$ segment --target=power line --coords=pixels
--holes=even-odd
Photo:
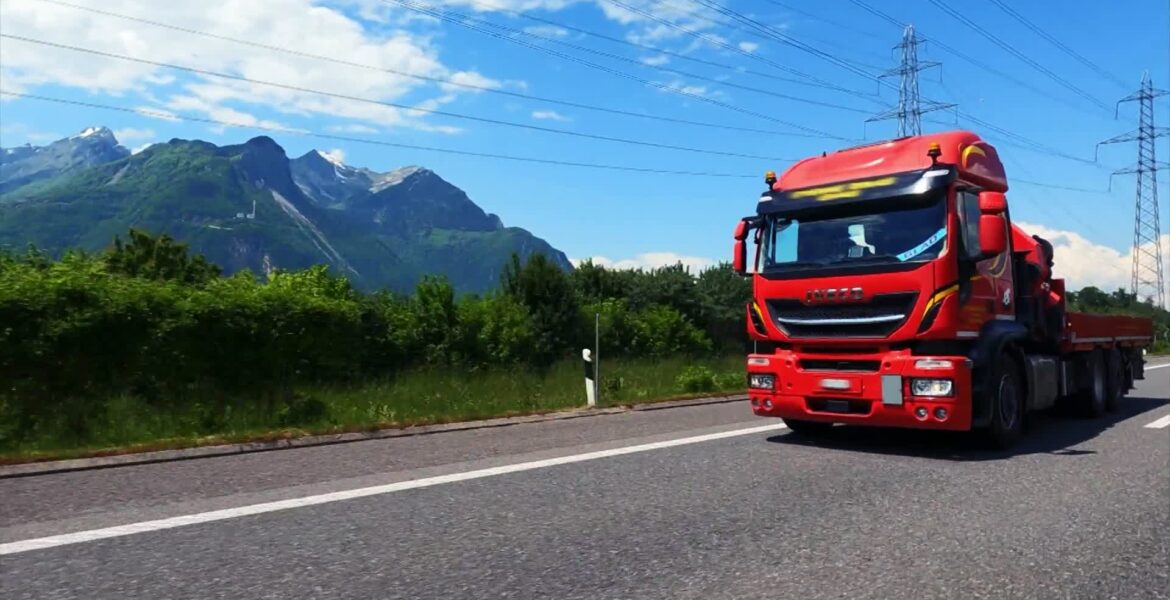
[[[467,156],[563,166],[671,175],[735,178],[755,178],[759,176],[728,173],[669,170],[597,163],[588,163],[470,151],[439,147],[407,144],[322,133],[308,130],[240,123],[153,110],[101,104],[4,90],[0,89],[0,94],[21,98],[133,114],[165,120],[175,120],[305,136],[331,140]]]
[[[991,0],[996,6],[1023,25],[1101,76],[1114,82],[1123,87],[1128,87],[1127,83],[1097,65],[1060,41],[1001,0]]]
[[[831,86],[832,89],[871,101],[875,100],[874,96],[833,84],[809,74],[743,49],[707,35],[682,26],[644,10],[633,6],[620,0],[601,0],[607,3],[637,14],[702,41],[768,65],[781,71],[809,79],[813,81]],[[399,2],[402,0],[393,0]]]
[[[881,40],[881,36],[869,31],[820,16],[798,8],[787,3],[776,0],[765,0],[769,3],[795,13],[800,14],[815,20],[823,22],[843,30],[850,31],[868,37]]]
[[[696,9],[686,10],[692,7],[691,0],[685,0],[679,4],[672,3],[667,0],[661,3],[669,6],[676,7],[683,11],[683,16],[693,18],[708,23],[750,35],[754,38],[766,41],[774,41],[773,37],[763,34],[757,30],[732,21],[725,21],[711,17]],[[802,36],[810,40],[814,40],[821,44],[861,54],[857,49],[834,42],[827,41],[822,38],[817,38],[807,35]],[[880,71],[880,67],[873,66],[856,60],[839,57],[844,61],[857,66],[869,68],[875,71]],[[868,33],[872,37],[876,37],[872,33]]]
[[[879,79],[874,75],[847,63],[836,56],[813,47],[768,25],[729,8],[709,0],[695,0],[699,4],[744,24],[766,35],[770,38],[779,41],[851,72],[864,78],[882,83]]]
[[[422,108],[401,104],[268,81],[168,63],[148,60],[134,57],[7,34],[0,34],[0,38],[11,39],[78,52],[213,77],[352,101],[490,124],[603,141],[696,153],[762,160],[772,160],[783,161],[787,159],[658,143],[640,140],[599,135],[476,116],[435,109]]]
[[[420,74],[355,62],[333,57],[309,53],[285,47],[271,45],[221,35],[85,6],[81,6],[57,0],[38,0],[41,2],[195,35],[264,49],[296,56],[396,75],[439,84],[534,101],[586,110],[685,125],[744,132],[796,137],[812,137],[810,135],[704,122],[629,111],[570,101],[550,98],[457,81],[453,79]]]
[[[769,81],[781,81],[805,86],[837,90],[837,86],[823,84],[796,78],[788,78],[702,58],[589,30],[567,23],[527,13],[473,0],[469,0],[473,5],[488,8],[494,11],[539,23],[561,28],[584,35],[694,63],[726,70],[736,71],[749,75],[765,78]],[[558,41],[545,37],[523,32],[527,35],[549,41]],[[644,66],[652,66],[643,62],[639,61]]]
[[[1100,117],[1099,113],[1089,111],[1077,104],[1073,103],[1062,97],[1055,97],[1041,89],[1012,75],[994,67],[936,38],[920,35],[921,39],[960,59],[1000,78],[1010,82],[1019,87],[1030,91],[1047,100],[1055,100],[1074,109]],[[861,0],[849,0],[854,4],[881,19],[903,30],[907,24]]]
[[[939,0],[927,0],[933,5],[978,33],[983,37],[1037,70],[1045,74],[1064,87],[1103,109],[1109,108],[1105,104],[1080,88],[1029,57],[970,19]]]
[[[945,104],[933,101],[922,101],[919,93],[918,76],[920,71],[941,64],[933,61],[918,61],[918,39],[912,25],[906,27],[901,44],[897,46],[903,52],[900,66],[886,72],[881,76],[900,76],[899,99],[898,106],[872,117],[866,122],[896,118],[898,122],[897,136],[900,137],[921,135],[921,117],[923,113],[954,107],[954,104]]]
[[[1153,88],[1148,71],[1143,74],[1140,90],[1118,101],[1118,105],[1125,102],[1139,102],[1139,126],[1137,131],[1111,138],[1099,143],[1104,144],[1137,141],[1138,159],[1135,167],[1119,170],[1113,174],[1136,174],[1136,191],[1131,290],[1134,295],[1140,297],[1144,292],[1158,307],[1166,308],[1166,294],[1158,196],[1157,176],[1158,170],[1168,168],[1155,159],[1155,142],[1158,137],[1170,136],[1170,128],[1155,126],[1153,114],[1154,98],[1170,95],[1170,91]]]
[[[721,86],[733,88],[792,101],[846,111],[861,113],[865,111],[847,106],[780,93],[772,90],[753,87],[683,71],[662,65],[649,65],[640,60],[554,38],[520,30],[457,12],[402,0],[388,0],[402,5],[410,9],[439,18],[447,22],[480,31],[469,24],[477,22],[483,26],[506,32],[513,35],[536,39],[567,47],[576,50],[632,64],[642,68],[649,68]]]
[[[381,0],[385,3],[395,3],[416,12],[436,18],[483,34],[501,40],[554,56],[561,59],[579,64],[619,77],[638,82],[665,92],[672,93],[748,115],[782,124],[829,139],[842,140],[847,139],[829,133],[730,104],[707,96],[657,82],[651,81],[633,74],[602,65],[513,37],[484,29],[469,22],[470,18],[455,19],[442,12],[426,8],[404,0]],[[546,41],[550,40],[533,36]]]
[[[446,21],[464,27],[470,22],[480,22],[483,26],[534,39],[553,43],[569,48],[627,63],[636,65],[636,67],[653,69],[680,76],[729,88],[749,91],[764,95],[827,108],[852,112],[866,112],[860,109],[855,109],[849,106],[784,94],[776,91],[762,89],[696,74],[658,64],[648,64],[644,61],[603,50],[593,48],[543,35],[528,32],[464,14],[419,4],[414,1],[414,7],[409,7]],[[409,2],[400,0],[388,0],[406,6]]]

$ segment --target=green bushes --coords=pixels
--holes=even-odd
[[[266,414],[269,422],[284,426],[327,418],[328,408],[297,394],[305,385],[350,386],[425,369],[441,369],[464,375],[478,371],[527,370],[539,375],[558,364],[575,361],[580,348],[593,346],[595,313],[601,313],[602,356],[627,359],[712,356],[720,318],[739,314],[746,298],[730,292],[726,307],[709,305],[710,295],[697,292],[708,271],[696,279],[679,268],[639,271],[613,271],[590,265],[567,274],[539,255],[504,265],[500,289],[484,295],[458,296],[444,278],[425,278],[410,295],[383,292],[365,295],[322,266],[295,272],[274,272],[261,279],[246,272],[229,277],[170,239],[131,231],[129,244],[117,243],[101,255],[68,253],[56,261],[34,250],[24,256],[0,255],[0,422],[0,450],[46,434],[84,441],[131,405],[183,414],[193,429],[211,433],[221,430],[236,414]],[[637,389],[674,387],[674,380]]]

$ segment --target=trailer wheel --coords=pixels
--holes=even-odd
[[[1085,368],[1082,376],[1080,389],[1077,394],[1078,406],[1082,415],[1088,418],[1097,418],[1105,414],[1109,387],[1106,360],[1099,349],[1086,354],[1084,362]]]
[[[1022,435],[1025,407],[1024,389],[1017,365],[1011,357],[1005,354],[1000,357],[993,377],[986,391],[990,395],[991,421],[985,432],[985,438],[994,448],[1005,450],[1013,447]]]
[[[1109,350],[1108,359],[1107,395],[1105,401],[1105,409],[1109,412],[1116,412],[1120,407],[1121,401],[1127,390],[1122,358],[1120,351],[1116,349]]]

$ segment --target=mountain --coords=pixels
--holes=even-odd
[[[130,151],[119,144],[110,129],[103,127],[85,129],[75,136],[57,141],[43,147],[25,146],[0,150],[0,193],[4,193],[32,183],[79,171],[97,165],[120,159],[130,155]]]
[[[414,166],[385,173],[348,166],[315,150],[291,161],[275,140],[261,135],[242,144],[221,147],[204,141],[173,139],[131,155],[127,151],[83,167],[77,160],[54,174],[14,186],[0,197],[0,247],[21,248],[30,242],[54,252],[72,246],[98,251],[132,226],[173,236],[232,273],[244,269],[263,274],[275,268],[299,269],[324,262],[362,289],[410,290],[425,274],[445,274],[459,292],[480,292],[497,286],[501,270],[513,251],[524,257],[539,251],[567,270],[573,268],[564,254],[524,229],[504,226],[499,217],[482,211],[464,192],[429,169]],[[0,151],[17,165],[48,150],[25,147]],[[93,133],[55,142],[46,148],[98,136]]]

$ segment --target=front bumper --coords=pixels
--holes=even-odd
[[[748,389],[749,400],[755,415],[812,421],[888,427],[954,430],[970,430],[972,423],[971,364],[964,356],[913,356],[907,351],[894,351],[873,355],[812,355],[786,350],[768,355],[749,355],[748,373],[774,374],[775,384],[772,390]],[[912,396],[910,383],[913,378],[949,379],[953,381],[951,396],[945,397]],[[929,359],[951,362],[951,368],[916,368],[917,362]]]

